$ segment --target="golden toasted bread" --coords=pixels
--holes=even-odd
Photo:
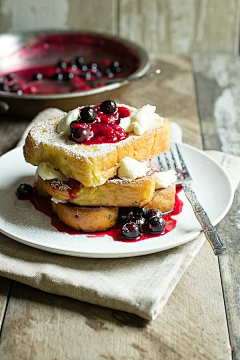
[[[73,228],[87,232],[91,232],[107,230],[114,226],[117,222],[118,218],[118,207],[96,207],[90,206],[88,207],[75,205],[68,203],[57,203],[52,202],[52,209],[58,216],[61,221],[67,225]],[[167,212],[173,210],[174,206],[175,194],[175,184],[166,188],[160,189],[155,191],[152,201],[147,206],[146,204],[147,209],[158,208],[162,212]],[[39,183],[40,188],[42,183]]]
[[[76,205],[61,203],[55,204],[57,203],[52,202],[52,209],[57,215],[62,222],[71,227],[75,229],[80,230],[87,232],[93,232],[106,230],[112,227],[116,224],[118,217],[118,207],[81,207]]]
[[[42,162],[49,162],[54,168],[59,170],[68,178],[74,178],[87,187],[91,187],[104,184],[106,180],[115,177],[119,160],[127,156],[131,157],[139,161],[154,157],[169,150],[170,146],[170,122],[167,118],[163,120],[163,125],[157,129],[147,131],[139,136],[130,133],[126,139],[119,142],[90,145],[78,144],[57,133],[57,126],[61,118],[61,116],[53,119],[47,120],[32,128],[28,134],[24,147],[24,154],[26,161],[34,165],[38,165]]]
[[[145,207],[148,209],[153,209],[158,208],[162,213],[170,211],[174,209],[175,200],[176,186],[173,184],[165,188],[164,188],[156,190],[152,199]]]
[[[43,193],[43,191],[47,192],[51,196],[60,200],[67,201],[80,206],[104,206],[127,207],[141,207],[150,202],[154,194],[155,188],[155,182],[154,171],[150,170],[146,176],[135,180],[128,181],[117,178],[108,180],[102,185],[94,187],[86,187],[76,181],[70,181],[68,182],[56,180],[43,180],[40,176],[37,182],[38,190],[36,191]]]

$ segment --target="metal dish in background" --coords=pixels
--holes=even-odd
[[[105,58],[113,59],[122,58],[125,63],[125,67],[121,77],[140,77],[146,73],[150,66],[150,62],[147,52],[141,47],[127,40],[114,36],[99,33],[68,31],[46,31],[42,32],[26,33],[18,34],[12,33],[0,35],[0,74],[7,74],[21,69],[35,67],[40,65],[49,64],[54,65],[59,58],[67,58],[77,56],[82,56],[91,61],[101,60]],[[128,81],[110,84],[88,90],[53,94],[26,94],[18,95],[15,93],[0,91],[0,113],[5,114],[29,117],[33,117],[40,111],[48,107],[56,107],[68,111],[78,106],[97,103],[107,98],[117,98],[126,88]],[[58,46],[51,46],[51,40],[54,37],[57,41]],[[85,39],[83,44],[81,39]]]

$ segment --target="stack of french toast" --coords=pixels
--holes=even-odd
[[[170,211],[174,208],[175,194],[175,174],[162,174],[150,163],[152,159],[169,150],[170,146],[170,121],[157,115],[155,106],[146,105],[139,109],[127,105],[117,104],[111,100],[105,100],[100,104],[89,106],[79,107],[59,117],[47,120],[33,127],[29,132],[24,145],[24,154],[26,161],[38,167],[35,185],[35,190],[39,195],[50,197],[52,210],[62,222],[73,228],[87,232],[103,231],[111,228],[118,222],[120,209],[151,211],[149,209],[157,209],[162,213]]]

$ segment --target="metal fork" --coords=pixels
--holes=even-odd
[[[217,231],[212,224],[207,214],[199,202],[197,198],[195,193],[191,187],[191,184],[193,181],[185,163],[177,144],[175,144],[176,152],[171,148],[167,154],[161,155],[158,159],[161,171],[165,171],[170,169],[174,169],[177,174],[177,180],[176,184],[181,184],[185,194],[190,203],[192,207],[196,217],[201,225],[203,231],[213,250],[215,255],[220,255],[226,253],[227,249],[222,242],[219,235]]]

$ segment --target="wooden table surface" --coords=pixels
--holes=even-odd
[[[155,321],[146,321],[134,315],[97,306],[67,298],[46,293],[4,278],[0,278],[0,360],[34,359],[45,360],[79,359],[83,360],[100,359],[116,360],[121,359],[158,359],[214,359],[240,359],[240,263],[239,259],[240,247],[239,235],[240,221],[240,186],[230,211],[217,227],[221,237],[229,250],[228,254],[218,259],[214,255],[207,241],[181,279],[161,314]],[[161,76],[132,84],[118,100],[139,107],[147,103],[157,105],[157,112],[177,122],[183,129],[183,141],[198,148],[220,150],[240,156],[240,85],[239,76],[240,62],[238,56],[222,55],[200,55],[196,54],[190,57],[160,54],[152,59],[153,67],[159,67],[162,71]],[[16,145],[29,120],[9,118],[2,116],[0,120],[0,154],[5,153]]]

